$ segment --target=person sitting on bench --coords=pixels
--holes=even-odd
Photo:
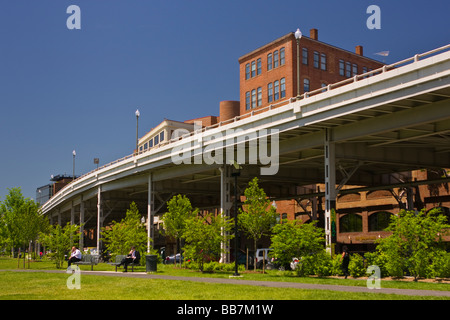
[[[119,266],[122,265],[124,266],[124,271],[122,272],[127,272],[127,268],[128,264],[135,263],[133,264],[138,264],[140,259],[140,255],[138,251],[136,251],[134,246],[132,246],[130,251],[128,255],[123,259],[119,265]]]
[[[72,248],[71,255],[68,260],[68,268],[70,267],[72,263],[81,261],[82,255],[79,249],[74,246]]]

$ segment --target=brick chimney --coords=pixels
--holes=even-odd
[[[314,28],[312,29],[310,29],[310,38],[314,40],[318,40],[318,30]]]
[[[355,50],[356,54],[361,55],[359,56],[363,56],[363,47],[359,45],[355,47]]]

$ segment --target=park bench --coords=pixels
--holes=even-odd
[[[126,259],[126,255],[117,255],[115,258],[115,262],[111,262],[107,264],[109,264],[115,266],[115,270],[117,273],[117,268],[118,268],[121,262],[125,257]],[[140,264],[138,263],[131,263],[127,265],[132,267],[131,268],[132,272],[134,271],[134,266],[138,266]]]
[[[72,264],[79,265],[90,265],[91,267],[91,271],[93,271],[93,266],[98,264],[99,257],[97,255],[93,255],[87,254],[86,255],[82,255],[81,261],[75,262]]]

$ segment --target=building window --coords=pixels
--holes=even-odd
[[[285,78],[282,78],[280,81],[280,98],[284,98],[286,95],[286,89]]]
[[[321,70],[327,70],[326,65],[327,63],[326,54],[322,53],[321,52],[320,66]]]
[[[345,76],[345,64],[343,60],[339,60],[339,75],[344,76]]]
[[[273,67],[276,68],[278,67],[279,63],[279,57],[278,50],[274,52],[273,57]]]
[[[245,69],[245,78],[246,80],[250,78],[250,64],[248,64],[250,63],[246,64]]]
[[[352,69],[352,76],[354,76],[358,74],[358,68],[357,64],[353,64]]]
[[[314,51],[313,56],[313,64],[314,68],[319,68],[319,53],[316,51]]]
[[[262,104],[262,87],[259,87],[257,90],[257,106],[261,106]]]
[[[267,68],[269,72],[272,68],[272,53],[269,53],[267,57]]]
[[[260,75],[261,73],[261,67],[262,63],[261,62],[261,58],[260,58],[258,59],[257,60],[257,75]]]
[[[362,73],[364,74],[368,72],[367,67],[363,67],[362,69]],[[365,79],[367,76],[364,76]]]
[[[256,91],[254,88],[252,91],[252,108],[255,108],[256,106]]]
[[[273,101],[273,85],[274,84],[270,83],[268,85],[268,101],[269,103]]]
[[[280,66],[285,64],[285,49],[284,47],[280,49]]]
[[[344,217],[339,218],[339,229],[341,233],[350,232],[362,232],[362,217],[357,214],[351,213],[343,216]]]
[[[164,132],[163,130],[160,134],[159,138],[161,143],[163,140],[164,142]]]
[[[327,84],[325,83],[321,83],[321,88],[325,88],[322,90],[322,93],[328,91],[326,90]]]
[[[148,143],[145,143],[144,146],[144,150],[147,150],[148,148]]]
[[[303,82],[303,91],[305,92],[309,92],[310,90],[310,83],[309,79],[305,78]]]
[[[154,138],[154,144],[155,146],[159,144],[159,135],[156,135]]]
[[[251,66],[251,77],[255,77],[256,75],[256,62],[254,61],[252,61]]]
[[[302,48],[302,63],[306,65],[308,65],[308,49],[306,48]]]
[[[148,144],[150,149],[151,148],[153,147],[153,139],[149,140]]]
[[[369,232],[372,231],[382,231],[388,227],[389,226],[392,213],[384,211],[380,211],[372,214],[369,217]]]
[[[250,92],[248,92],[250,91],[246,92],[245,102],[246,108],[246,110],[249,110],[250,108]]]
[[[279,82],[277,79],[274,83],[274,99],[275,101],[279,99]]]
[[[349,77],[347,78],[351,77],[351,64],[350,62],[346,62],[346,77]]]

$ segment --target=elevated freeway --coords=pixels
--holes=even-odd
[[[42,206],[42,213],[61,224],[69,222],[83,224],[94,231],[98,248],[101,240],[98,236],[100,228],[113,220],[120,220],[132,200],[137,203],[141,211],[146,213],[147,221],[154,221],[154,217],[164,212],[165,204],[172,196],[179,193],[186,194],[196,207],[230,213],[232,206],[234,161],[240,163],[242,169],[238,178],[238,189],[241,193],[255,175],[266,192],[272,199],[287,199],[307,197],[318,192],[308,186],[322,183],[325,190],[320,190],[325,197],[325,231],[330,244],[330,212],[343,185],[363,186],[367,188],[387,187],[397,182],[396,173],[420,169],[450,168],[450,45],[437,49],[305,94],[197,131],[144,152],[127,156],[83,175],[65,187]],[[153,224],[149,225],[149,237],[154,238]]]

